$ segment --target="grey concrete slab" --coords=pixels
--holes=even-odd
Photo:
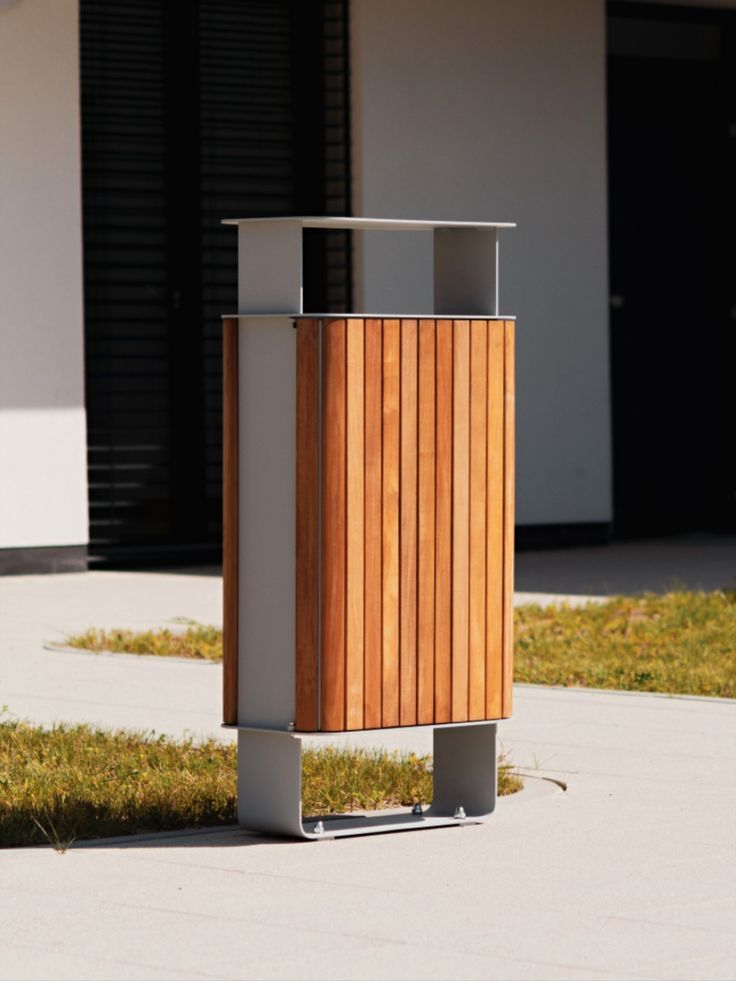
[[[736,708],[729,702],[519,687],[516,718],[504,727],[508,748],[525,769],[564,780],[568,790],[501,800],[495,816],[484,826],[313,844],[274,841],[235,830],[74,848],[61,857],[48,848],[5,852],[0,858],[0,977],[416,978],[730,978],[736,967],[736,838]],[[683,752],[682,729],[688,731],[688,752]]]
[[[514,595],[514,607],[529,605],[552,606],[564,605],[575,608],[595,603],[604,603],[610,598],[606,595],[576,594],[518,591]]]
[[[515,717],[499,727],[500,741],[536,789],[541,778],[555,778],[568,789],[501,800],[495,815],[483,826],[312,844],[272,841],[237,831],[158,837],[73,848],[63,857],[46,848],[0,852],[0,978],[672,978],[732,979],[736,974],[736,710],[730,701],[521,686],[515,688]],[[212,575],[93,573],[0,580],[0,704],[39,722],[63,720],[231,737],[220,729],[220,666],[152,658],[103,657],[44,650],[43,643],[88,626],[155,626],[183,617],[219,623],[220,581]],[[351,742],[425,751],[431,746],[428,729],[351,736]],[[558,592],[559,577],[546,579],[549,592]]]
[[[222,621],[222,578],[206,574],[91,572],[68,575],[0,577],[0,704],[15,716],[48,725],[56,721],[78,721],[111,727],[151,729],[179,736],[187,734],[229,736],[221,731],[221,666],[203,662],[169,661],[157,657],[104,656],[48,650],[43,644],[62,642],[66,634],[91,627],[144,629],[165,626],[175,629],[187,618],[220,626]]]

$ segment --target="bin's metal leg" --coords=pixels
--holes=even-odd
[[[301,739],[291,733],[247,731],[240,730],[238,734],[238,822],[243,828],[279,835],[305,837],[301,819]]]
[[[416,830],[480,822],[494,811],[496,800],[496,722],[434,729],[434,790],[432,805],[424,811],[413,809],[403,813],[391,812],[377,815],[343,814],[302,819],[301,792],[301,762],[302,740],[299,734],[243,730],[238,732],[238,822],[242,827],[250,830],[311,840],[394,831]]]
[[[433,801],[428,813],[432,816],[453,816],[458,808],[462,807],[468,819],[486,817],[495,810],[497,787],[496,722],[486,725],[460,726],[435,729],[433,734],[434,750]]]

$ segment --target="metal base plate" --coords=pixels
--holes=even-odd
[[[494,811],[496,800],[497,763],[496,758],[496,722],[434,729],[433,802],[422,814],[412,812],[363,815],[357,814],[302,818],[301,795],[301,770],[302,736],[288,732],[240,730],[238,736],[238,822],[244,828],[271,834],[314,840],[396,831],[407,831],[478,823]]]

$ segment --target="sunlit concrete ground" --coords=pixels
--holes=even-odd
[[[0,852],[0,978],[263,978],[732,979],[736,968],[734,824],[736,817],[736,711],[723,701],[521,687],[515,692],[516,718],[502,727],[503,741],[527,776],[527,788],[519,796],[500,800],[496,813],[482,826],[310,843],[274,841],[236,831],[113,842],[57,854],[47,847]],[[564,791],[543,777],[555,777],[568,788]]]
[[[74,848],[63,857],[46,848],[0,852],[0,978],[663,978],[732,979],[736,974],[736,711],[731,701],[521,686],[516,686],[514,719],[500,726],[501,743],[528,779],[524,793],[502,801],[486,826],[307,844],[273,841],[234,831]],[[215,574],[91,573],[74,576],[0,578],[0,700],[12,715],[46,723],[65,720],[230,738],[219,728],[221,671],[218,665],[153,658],[110,657],[48,650],[43,645],[89,625],[151,627],[184,617],[220,623],[221,582]],[[686,541],[519,555],[517,586],[525,594],[593,596],[645,588],[666,589],[675,582],[712,589],[734,585],[736,546],[733,541]],[[381,738],[383,746],[428,750],[428,732],[413,730]]]

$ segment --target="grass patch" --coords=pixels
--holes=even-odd
[[[236,747],[214,741],[181,742],[153,734],[100,730],[84,725],[60,725],[47,729],[20,722],[1,722],[0,727],[0,847],[51,843],[61,852],[77,839],[233,824],[236,820]],[[431,757],[328,747],[319,750],[305,749],[303,760],[303,810],[306,815],[428,803],[431,796]],[[503,759],[499,768],[499,794],[509,794],[521,789],[521,782]]]
[[[170,656],[217,661],[222,660],[222,630],[216,627],[198,624],[189,624],[184,631],[176,632],[168,629],[137,631],[119,629],[105,630],[92,628],[80,634],[68,635],[64,642],[74,647],[97,652],[105,651],[143,655]]]
[[[722,592],[673,592],[663,596],[650,594],[639,597],[619,597],[599,605],[592,604],[578,609],[529,606],[516,609],[514,680],[531,683],[715,696],[731,698],[736,697],[736,595]]]
[[[616,598],[602,604],[593,604],[580,608],[525,606],[515,610],[515,679],[519,682],[728,697],[736,696],[736,595],[730,592],[684,592]],[[192,624],[180,635],[167,630],[142,632],[92,630],[66,639],[69,644],[87,649],[191,657],[220,660],[222,656],[222,633],[218,628]]]

